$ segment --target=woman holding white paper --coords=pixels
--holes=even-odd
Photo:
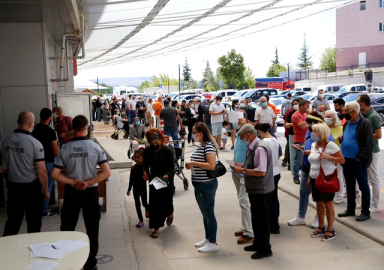
[[[143,177],[145,180],[150,182],[149,188],[150,188],[149,195],[149,228],[154,230],[151,234],[151,238],[158,238],[159,234],[159,229],[164,226],[165,220],[167,225],[172,225],[174,216],[173,211],[174,177],[175,171],[173,154],[170,148],[164,145],[164,135],[157,129],[151,129],[145,134],[150,147],[145,147],[144,154],[144,168]],[[157,189],[151,182],[156,178],[167,184],[167,187]]]

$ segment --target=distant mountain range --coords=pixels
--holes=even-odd
[[[99,78],[99,83],[101,84],[103,83],[107,85],[115,87],[118,86],[132,86],[138,88],[141,86],[142,82],[151,80],[150,79],[150,77],[115,77],[111,78]],[[91,79],[90,81],[97,83],[97,79]]]

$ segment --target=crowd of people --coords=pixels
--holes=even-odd
[[[316,203],[317,213],[312,223],[315,229],[310,236],[327,242],[336,238],[334,223],[335,211],[333,205],[343,203],[343,198],[347,197],[346,211],[337,214],[341,217],[355,216],[356,209],[361,208],[357,221],[364,221],[371,218],[371,214],[379,211],[380,182],[378,172],[379,147],[377,142],[381,137],[381,118],[371,107],[369,94],[360,95],[357,100],[346,103],[340,98],[333,101],[335,110],[331,110],[323,90],[319,90],[318,96],[312,103],[299,97],[292,99],[290,93],[282,106],[286,143],[283,160],[280,167],[279,161],[284,153],[276,137],[276,108],[269,100],[269,96],[261,96],[259,108],[255,109],[251,100],[233,100],[231,108],[225,108],[220,95],[203,103],[199,98],[179,103],[169,97],[159,97],[155,104],[150,98],[147,102],[140,98],[136,103],[134,95],[120,105],[116,99],[110,104],[101,104],[98,97],[95,104],[96,119],[101,119],[101,112],[114,112],[114,118],[131,126],[128,135],[132,144],[135,164],[131,170],[127,195],[133,194],[138,218],[137,229],[145,225],[141,207],[144,207],[152,238],[158,238],[162,227],[172,225],[174,220],[174,205],[175,147],[179,147],[179,135],[186,135],[190,147],[196,147],[184,168],[190,171],[196,202],[202,214],[204,233],[204,240],[194,243],[199,252],[214,252],[219,250],[217,239],[217,221],[215,215],[215,198],[218,187],[218,176],[212,176],[218,165],[217,158],[221,152],[233,151],[233,162],[230,166],[241,212],[241,230],[234,232],[238,244],[250,244],[243,249],[252,252],[252,260],[272,256],[270,234],[280,234],[278,186],[281,175],[281,166],[291,171],[294,183],[299,185],[300,196],[297,216],[287,223],[292,226],[304,225],[310,194]],[[97,184],[109,176],[110,171],[105,153],[100,146],[87,139],[88,121],[84,116],[70,117],[64,116],[61,108],[55,108],[55,118],[49,109],[43,108],[40,114],[40,123],[34,126],[34,115],[28,111],[20,113],[18,121],[19,127],[0,142],[0,152],[4,160],[4,166],[0,168],[0,173],[7,173],[8,187],[8,216],[3,235],[17,234],[26,212],[28,232],[39,232],[41,227],[41,217],[57,215],[47,209],[53,180],[65,184],[64,204],[61,215],[61,230],[74,230],[81,207],[90,242],[90,254],[84,269],[95,269],[98,246],[98,234],[100,215]],[[320,181],[332,178],[339,188],[331,191],[323,191]],[[231,123],[228,115],[231,111],[241,112],[242,117]],[[57,134],[48,126],[53,119]],[[361,205],[356,205],[355,198],[361,194]],[[96,173],[96,165],[101,167],[101,173]],[[164,121],[164,126],[160,128],[160,121]],[[228,148],[229,137],[232,145]],[[174,143],[168,143],[171,137]]]

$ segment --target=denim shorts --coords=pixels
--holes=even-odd
[[[219,123],[213,123],[211,124],[212,130],[212,136],[216,136],[221,135],[221,131],[223,126],[222,127],[222,122],[217,122]]]

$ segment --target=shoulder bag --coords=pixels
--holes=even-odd
[[[206,170],[207,174],[207,175],[210,179],[217,178],[225,174],[227,171],[225,167],[221,162],[219,159],[217,162],[216,160],[216,163],[215,168],[212,172],[212,170]],[[206,160],[207,160],[206,156],[205,151],[206,146],[204,146],[204,156]],[[218,155],[217,153],[217,157],[219,158]]]
[[[334,193],[339,191],[340,190],[340,186],[337,171],[337,167],[332,174],[326,176],[322,168],[321,163],[321,159],[320,161],[320,167],[319,174],[315,182],[315,187],[320,191],[326,193]],[[324,152],[326,147],[329,142],[328,140],[327,142],[324,146],[322,152]]]

